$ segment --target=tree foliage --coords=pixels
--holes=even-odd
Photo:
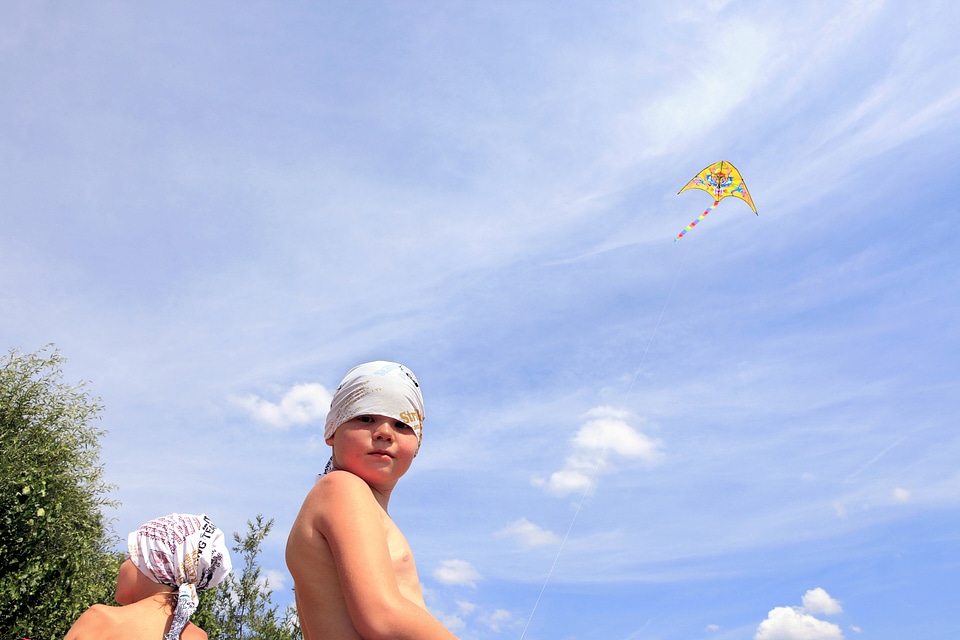
[[[207,632],[209,640],[303,640],[294,609],[288,608],[282,616],[278,613],[278,606],[271,603],[272,590],[258,563],[258,558],[262,543],[272,528],[274,520],[264,521],[263,515],[257,515],[255,521],[248,521],[248,531],[244,537],[235,532],[233,552],[243,558],[243,568],[240,576],[236,578],[237,564],[237,555],[233,556],[235,571],[214,589],[202,594],[200,608],[191,620]]]
[[[119,558],[109,550],[116,540],[102,513],[102,507],[114,504],[106,496],[112,488],[103,481],[103,468],[99,460],[99,438],[105,433],[91,425],[102,410],[98,399],[89,397],[83,382],[72,386],[62,383],[61,353],[48,347],[26,356],[14,349],[0,360],[0,545],[0,630],[4,638],[61,639],[75,619],[91,604],[111,601]]]

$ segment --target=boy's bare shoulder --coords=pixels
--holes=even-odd
[[[208,635],[204,630],[192,623],[189,623],[183,630],[181,634],[181,640],[208,640]]]
[[[318,545],[325,546],[323,540],[332,534],[337,527],[337,521],[354,520],[358,517],[362,520],[374,516],[379,509],[369,486],[360,478],[346,471],[333,471],[320,478],[307,494],[299,513],[293,524],[288,540],[287,554],[295,554]],[[366,517],[360,514],[366,511]]]
[[[365,481],[358,476],[348,471],[339,470],[335,470],[328,473],[318,480],[314,488],[327,491],[348,490],[362,490],[366,492],[370,492],[370,488]]]
[[[373,499],[372,489],[359,477],[349,472],[337,470],[327,474],[318,480],[305,499],[304,508],[310,512],[340,510],[343,503],[357,503],[362,504]]]
[[[87,638],[97,638],[101,636],[101,631],[114,620],[114,613],[117,608],[99,604],[95,604],[82,613],[70,629],[65,637],[65,640],[83,640]]]

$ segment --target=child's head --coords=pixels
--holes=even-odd
[[[379,415],[398,420],[412,427],[417,437],[418,449],[422,438],[422,427],[425,415],[422,395],[418,381],[412,372],[401,364],[384,361],[375,361],[356,366],[346,374],[333,396],[324,429],[324,438],[329,441],[341,425],[355,417],[366,415]],[[326,472],[333,467],[328,463]]]
[[[139,571],[153,582],[170,586],[178,590],[178,597],[171,634],[176,639],[198,605],[198,594],[219,584],[231,570],[232,565],[223,532],[205,515],[195,515],[174,513],[149,521],[128,535],[128,548],[131,561]]]

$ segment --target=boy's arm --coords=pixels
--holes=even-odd
[[[325,478],[322,509],[318,512],[317,525],[332,551],[346,604],[353,624],[364,640],[456,640],[455,636],[422,607],[403,596],[399,588],[384,529],[383,513],[365,482],[358,477],[348,473],[335,473]]]

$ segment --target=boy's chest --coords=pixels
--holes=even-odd
[[[408,542],[392,520],[387,517],[384,523],[384,528],[390,556],[398,585],[404,596],[415,602],[422,602],[422,595],[413,554]]]

